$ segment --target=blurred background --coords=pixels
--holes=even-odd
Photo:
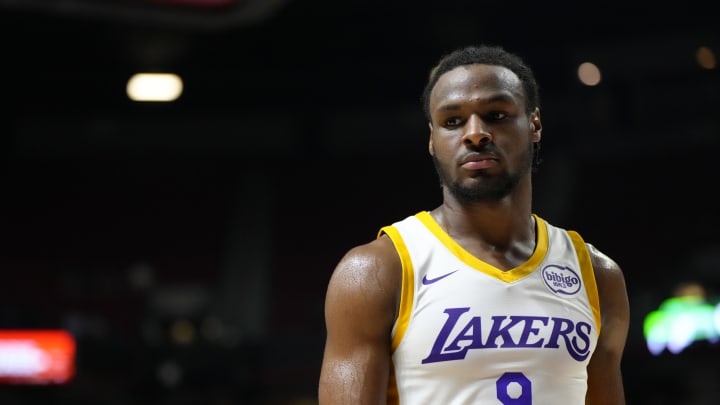
[[[429,68],[443,54],[459,46],[483,42],[498,44],[523,56],[535,70],[541,88],[544,162],[535,177],[535,211],[552,223],[577,230],[624,267],[633,315],[623,368],[628,404],[720,404],[720,312],[717,308],[720,279],[720,244],[717,187],[720,138],[720,24],[708,3],[611,2],[556,5],[536,2],[300,0],[0,0],[2,96],[0,233],[0,330],[66,330],[75,344],[73,376],[67,380],[8,381],[0,387],[0,404],[314,404],[324,339],[323,299],[332,268],[349,247],[372,240],[380,226],[440,203],[440,192],[427,150],[428,131],[418,102]],[[176,74],[183,86],[172,102],[138,101],[128,94],[128,80],[142,72]],[[0,346],[0,377],[7,377],[20,362]]]

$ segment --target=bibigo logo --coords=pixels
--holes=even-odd
[[[576,272],[567,266],[553,265],[547,265],[542,270],[542,276],[544,281],[550,290],[557,294],[571,295],[575,294],[580,290],[581,284],[581,279]]]

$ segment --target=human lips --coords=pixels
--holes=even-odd
[[[469,170],[473,170],[486,169],[496,165],[498,161],[496,157],[488,154],[473,153],[467,156],[462,160],[460,165],[464,168]]]

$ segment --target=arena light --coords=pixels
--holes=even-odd
[[[580,82],[587,86],[595,86],[599,84],[601,80],[601,73],[599,67],[595,64],[591,62],[585,62],[580,64],[577,71],[577,75]]]
[[[75,340],[71,334],[62,330],[0,330],[0,384],[36,385],[63,384],[68,382],[74,377],[76,345]]]
[[[715,54],[711,48],[704,46],[702,46],[697,49],[696,53],[696,57],[698,65],[704,69],[711,70],[717,68],[717,63],[716,59]]]
[[[181,79],[178,75],[170,73],[137,73],[128,80],[126,88],[127,95],[131,100],[136,101],[165,102],[173,101],[179,98],[183,90],[183,83]]]
[[[683,293],[664,299],[657,309],[650,312],[644,317],[643,332],[648,349],[653,355],[659,355],[666,350],[672,354],[679,354],[694,342],[701,341],[715,343],[720,341],[720,303],[708,302],[704,293],[704,288],[698,284],[691,284],[690,287],[683,287],[687,292],[691,286],[693,293]]]

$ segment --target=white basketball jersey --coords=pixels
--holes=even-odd
[[[473,404],[492,405],[584,405],[587,386],[587,365],[596,345],[600,327],[599,303],[595,279],[586,245],[579,234],[550,225],[535,214],[537,242],[533,255],[518,267],[503,271],[476,258],[454,241],[427,212],[423,211],[379,230],[378,235],[388,234],[401,257],[403,273],[399,315],[392,332],[392,366],[388,403],[407,405],[462,405]]]

